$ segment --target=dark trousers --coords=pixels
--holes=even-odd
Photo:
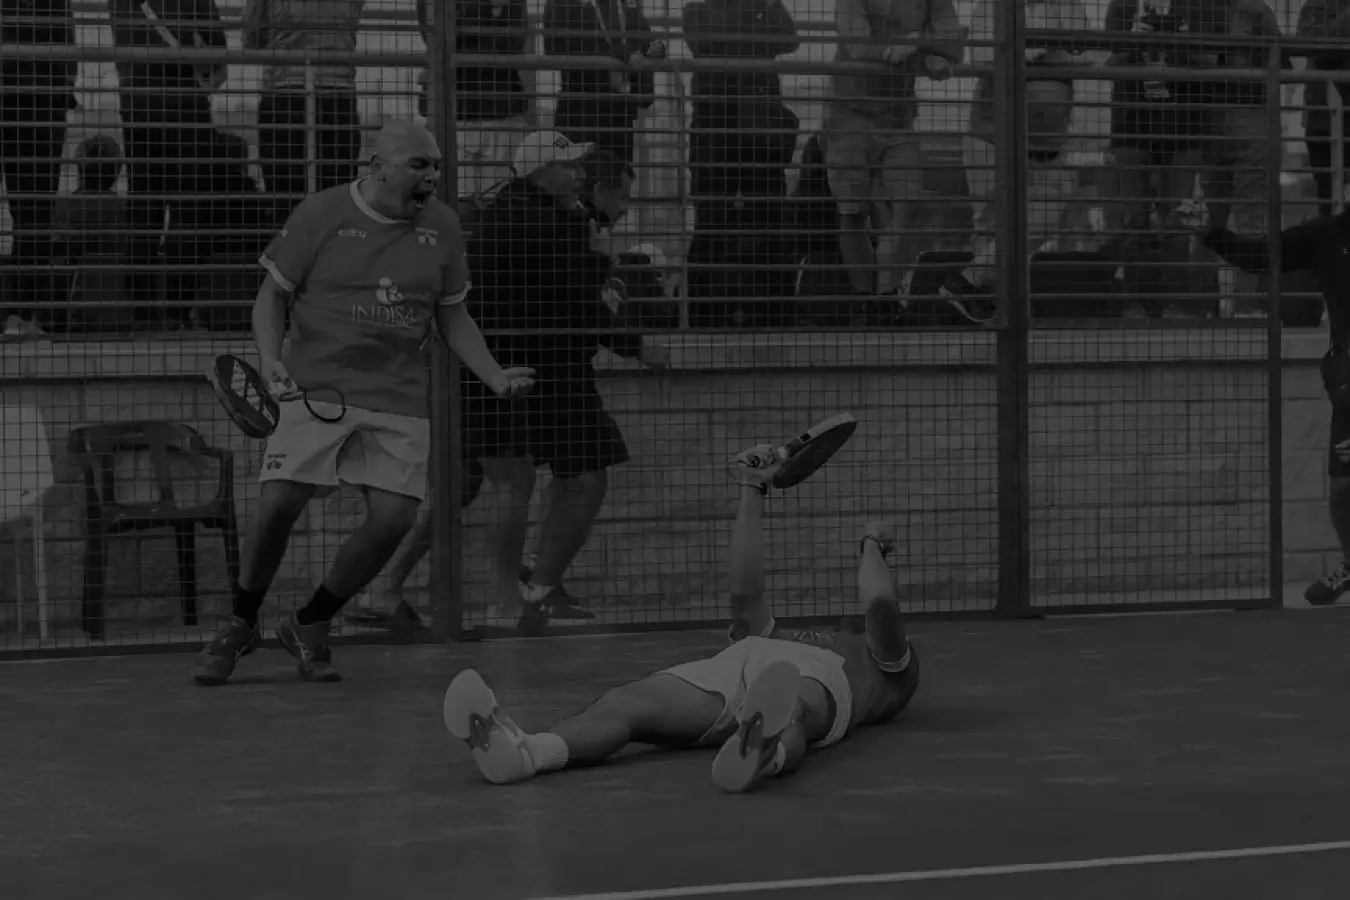
[[[11,215],[14,224],[11,286],[15,296],[50,302],[58,300],[56,283],[47,268],[51,255],[50,229],[55,195],[58,189],[69,96],[64,93],[18,93],[18,85],[0,84],[0,175],[5,181]],[[18,312],[25,319],[33,318],[34,310],[7,310],[0,302],[0,323],[10,312]],[[38,317],[51,322],[50,313]]]
[[[695,209],[695,232],[689,253],[689,296],[696,298],[773,298],[791,294],[794,275],[786,257],[791,239],[781,233],[786,227],[786,167],[791,163],[797,138],[798,118],[776,97],[747,97],[722,100],[696,100],[690,135],[690,189]],[[701,304],[694,318],[701,324],[736,316],[736,304]],[[782,312],[764,307],[751,317],[770,325]]]
[[[263,94],[258,110],[260,160],[265,190],[276,198],[279,223],[308,191],[308,143],[305,94],[298,91],[272,91]],[[317,190],[323,189],[355,180],[362,139],[355,91],[323,90],[315,94]]]
[[[190,268],[200,262],[206,242],[193,235],[181,236],[175,233],[201,220],[210,204],[211,174],[221,140],[214,127],[208,96],[197,91],[167,89],[160,92],[126,91],[119,96],[131,199],[129,216],[133,231],[131,258],[140,265],[168,265],[161,281],[156,272],[142,271],[132,279],[135,296],[148,299],[160,297],[156,286],[162,282],[164,307],[138,307],[136,320],[175,325],[186,321],[196,292],[196,274]]]

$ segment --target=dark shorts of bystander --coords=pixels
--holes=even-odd
[[[463,405],[463,451],[466,458],[477,459],[504,456],[531,456],[538,466],[548,465],[555,477],[570,478],[606,469],[628,461],[629,453],[621,429],[607,410],[593,380],[545,380],[540,381],[535,394],[512,401],[501,401],[465,383],[465,397]]]

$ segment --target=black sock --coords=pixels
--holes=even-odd
[[[309,603],[303,608],[297,612],[297,622],[301,625],[309,625],[333,619],[346,603],[346,599],[341,598],[331,592],[324,585],[320,585]]]
[[[252,626],[257,624],[260,609],[263,604],[265,594],[261,592],[255,592],[236,586],[232,606],[232,614]]]

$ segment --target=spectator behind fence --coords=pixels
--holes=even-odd
[[[692,77],[693,115],[690,130],[690,188],[695,210],[695,232],[689,252],[690,297],[737,297],[754,293],[754,275],[704,267],[731,265],[732,255],[724,252],[739,234],[748,236],[783,227],[786,190],[786,168],[792,159],[799,123],[797,116],[782,102],[780,76],[774,72],[729,70],[721,72],[696,72]],[[795,52],[799,48],[794,20],[781,0],[696,0],[683,7],[683,28],[694,58],[713,59],[771,59]]]
[[[963,32],[952,0],[838,0],[835,15],[838,40],[836,61],[873,64],[875,71],[864,74],[838,74],[833,77],[833,96],[825,109],[824,148],[831,190],[838,201],[841,221],[840,248],[855,292],[862,295],[895,293],[903,282],[903,271],[913,260],[913,238],[904,232],[921,217],[918,207],[924,192],[922,137],[914,130],[918,109],[914,85],[918,75],[944,81],[964,55]],[[874,250],[872,231],[878,232]]]
[[[634,162],[636,121],[642,110],[653,104],[655,84],[653,72],[644,68],[647,60],[665,58],[666,43],[655,40],[639,0],[547,0],[544,11],[545,53],[551,56],[606,56],[624,63],[621,69],[587,69],[563,68],[554,125],[572,140],[590,144]]]
[[[1264,77],[1248,81],[1199,82],[1194,87],[1198,99],[1207,104],[1205,138],[1202,150],[1201,186],[1214,228],[1230,227],[1237,235],[1250,237],[1266,233],[1268,192],[1279,187],[1269,183],[1268,168],[1272,146],[1268,129],[1267,86]],[[1280,36],[1275,14],[1263,0],[1180,0],[1175,10],[1185,17],[1192,35],[1234,38],[1233,44],[1204,46],[1190,58],[1199,68],[1265,69],[1273,41]],[[1219,271],[1220,314],[1224,316],[1260,314],[1261,298],[1254,296],[1261,277],[1226,264]]]
[[[126,273],[120,267],[126,263],[128,210],[126,199],[116,193],[116,183],[123,169],[121,148],[112,136],[101,134],[83,140],[76,150],[78,184],[74,194],[57,198],[54,221],[53,263],[72,267],[67,296],[70,302],[69,330],[107,333],[130,331],[131,310],[118,305],[126,300]]]
[[[281,223],[304,194],[355,180],[362,140],[358,113],[355,64],[330,63],[313,66],[314,122],[308,121],[306,65],[297,63],[280,63],[264,67],[258,114],[259,154],[265,189],[277,198],[276,220]],[[243,44],[246,49],[289,53],[324,52],[355,53],[364,0],[247,0],[242,13]],[[313,160],[309,140],[311,127],[314,131]],[[309,183],[310,164],[314,164],[314,184]]]
[[[1057,233],[1078,188],[1078,174],[1065,160],[1074,104],[1073,79],[1054,76],[1054,67],[1074,64],[1080,52],[1069,46],[1025,48],[1027,76],[1025,90],[1028,169],[1026,191],[1028,205],[1026,243],[1009,251],[1030,254]],[[992,285],[997,271],[997,209],[1002,203],[996,167],[995,106],[999,99],[993,74],[983,74],[978,79],[965,146],[967,174],[974,211],[973,263],[964,275],[973,285]],[[1082,0],[1026,0],[1026,28],[1068,31],[1088,31],[1088,19]],[[999,0],[979,0],[973,16],[972,41],[992,41]],[[986,66],[993,64],[993,47],[973,47],[974,63]]]
[[[1196,243],[1186,231],[1164,233],[1163,224],[1178,205],[1194,196],[1196,178],[1202,159],[1205,112],[1190,105],[1197,101],[1192,82],[1142,78],[1114,81],[1107,193],[1117,201],[1110,205],[1109,230],[1117,234],[1118,257],[1127,264],[1126,290],[1131,293],[1194,294],[1202,288],[1198,272],[1190,263]],[[1183,15],[1132,0],[1111,0],[1106,13],[1106,31],[1115,33],[1179,35],[1174,43],[1121,42],[1114,45],[1108,66],[1182,67],[1193,64],[1191,56],[1197,45],[1185,39],[1190,29]],[[1184,304],[1161,300],[1140,303],[1141,311],[1155,314]]]
[[[0,62],[0,176],[5,182],[13,227],[14,242],[11,263],[18,270],[15,278],[6,282],[19,298],[28,301],[57,300],[56,291],[45,265],[50,255],[49,244],[53,200],[59,185],[61,159],[68,111],[76,106],[73,90],[77,73],[76,61],[5,59]],[[69,0],[0,0],[0,43],[33,46],[74,46],[73,23]],[[39,332],[33,309],[12,312],[0,301],[0,317],[6,318],[5,333],[14,335]]]
[[[1309,82],[1304,89],[1304,122],[1309,162],[1313,169],[1322,214],[1331,215],[1334,205],[1344,201],[1345,197],[1333,196],[1333,162],[1344,171],[1350,160],[1350,140],[1343,146],[1341,158],[1334,161],[1333,125],[1328,88],[1326,82]],[[1301,38],[1321,40],[1339,40],[1343,45],[1336,48],[1307,52],[1308,65],[1312,70],[1329,72],[1345,70],[1350,62],[1350,52],[1345,45],[1350,41],[1350,0],[1305,0],[1299,12],[1297,35]],[[1342,107],[1342,136],[1350,136],[1350,85],[1343,81],[1336,84]]]
[[[503,66],[458,66],[455,73],[456,148],[459,197],[478,196],[511,177],[510,166],[514,150],[530,128],[531,100],[526,91],[522,70]],[[523,55],[529,53],[531,40],[527,22],[526,0],[456,0],[455,19],[456,53]],[[430,45],[434,18],[426,0],[417,0],[417,13],[425,41]],[[434,92],[427,91],[427,73],[423,73],[422,115],[431,117]]]
[[[156,262],[162,252],[179,267],[166,278],[166,300],[176,307],[149,312],[143,309],[136,314],[158,326],[177,327],[187,322],[190,314],[185,307],[195,292],[195,279],[181,268],[195,263],[190,245],[168,240],[167,228],[196,217],[193,208],[205,201],[201,197],[209,187],[209,173],[218,135],[214,128],[210,98],[226,79],[227,67],[224,63],[193,64],[173,57],[179,51],[199,48],[226,49],[226,39],[215,0],[109,0],[114,43],[119,49],[135,51],[137,58],[118,60],[119,103],[131,196],[131,226],[136,232],[132,257],[138,263]],[[154,296],[157,277],[144,273],[134,279],[134,290],[142,299]]]

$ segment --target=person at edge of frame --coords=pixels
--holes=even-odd
[[[1321,215],[1290,227],[1279,234],[1281,274],[1312,272],[1326,303],[1331,345],[1320,363],[1320,373],[1332,407],[1328,467],[1330,481],[1329,512],[1343,555],[1340,566],[1308,587],[1304,596],[1309,603],[1320,606],[1334,604],[1350,587],[1350,213],[1344,212],[1332,215]],[[1188,201],[1176,212],[1179,222],[1197,235],[1205,246],[1226,261],[1250,275],[1268,273],[1271,267],[1269,235],[1251,236],[1237,234],[1226,226],[1210,228],[1197,205]]]

